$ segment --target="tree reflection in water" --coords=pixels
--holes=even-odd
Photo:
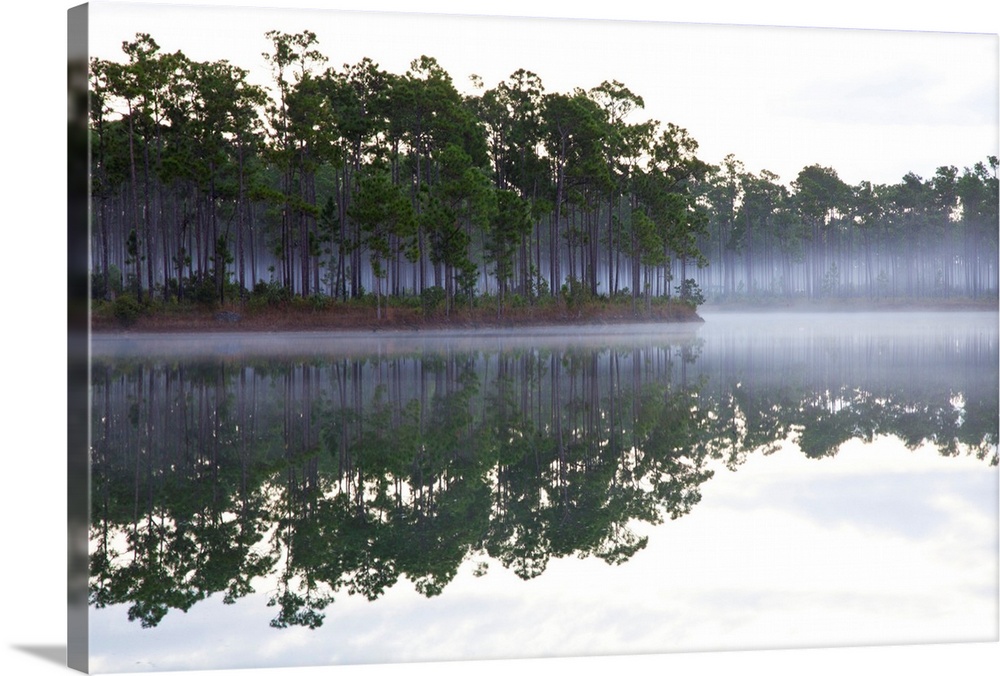
[[[947,455],[969,453],[995,466],[997,457],[996,345],[964,350],[957,364],[940,364],[949,377],[911,380],[899,345],[868,345],[838,366],[828,345],[805,355],[731,348],[700,355],[700,341],[680,340],[654,344],[564,348],[448,349],[381,356],[220,359],[95,359],[93,366],[92,499],[90,605],[127,604],[129,619],[155,627],[171,609],[185,610],[213,594],[230,603],[257,590],[269,592],[273,627],[321,626],[327,608],[339,594],[357,594],[374,601],[404,576],[426,597],[442,593],[464,561],[475,561],[479,576],[495,561],[525,580],[539,576],[554,557],[591,556],[622,565],[648,542],[630,526],[679,518],[700,502],[700,487],[718,471],[735,470],[750,453],[770,453],[790,438],[811,458],[831,457],[845,440],[892,434],[911,448],[930,443]]]

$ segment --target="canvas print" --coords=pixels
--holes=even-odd
[[[79,241],[82,297],[71,297],[71,367],[79,367],[70,423],[87,441],[70,447],[70,666],[87,672],[112,673],[998,641],[998,35],[96,2],[70,11],[79,121],[69,147],[86,180],[72,191],[70,237]]]

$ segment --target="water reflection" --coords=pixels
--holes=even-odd
[[[404,577],[428,598],[443,592],[464,562],[473,562],[475,576],[498,564],[526,580],[542,575],[554,559],[593,556],[613,565],[624,564],[649,543],[639,523],[656,524],[688,515],[717,471],[735,471],[752,454],[769,454],[789,443],[811,459],[833,457],[846,440],[898,437],[910,448],[931,444],[943,455],[972,455],[987,465],[997,465],[997,331],[948,332],[783,334],[763,336],[722,321],[722,329],[690,335],[627,335],[571,340],[543,336],[367,346],[301,344],[290,359],[228,343],[227,355],[198,359],[175,350],[142,348],[145,356],[103,356],[96,351],[92,369],[93,427],[90,604],[99,608],[123,603],[129,619],[153,628],[172,610],[185,610],[216,594],[228,604],[257,591],[267,593],[274,627],[320,627],[332,602],[346,594],[376,600]]]

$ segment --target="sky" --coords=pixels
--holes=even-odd
[[[469,77],[475,73],[491,88],[521,67],[539,75],[548,92],[567,92],[617,80],[643,98],[646,106],[631,121],[653,119],[683,127],[699,142],[701,159],[716,164],[732,153],[751,172],[771,171],[788,185],[803,167],[813,164],[834,168],[845,182],[896,183],[909,171],[929,179],[940,166],[970,167],[998,152],[997,35],[922,31],[852,30],[668,22],[610,18],[557,19],[508,16],[464,16],[421,4],[422,14],[360,11],[346,3],[318,3],[347,11],[184,6],[153,3],[92,3],[90,45],[93,56],[124,61],[121,44],[139,32],[150,33],[165,53],[179,50],[196,60],[225,59],[248,70],[258,84],[270,84],[270,70],[260,53],[271,50],[264,32],[274,29],[290,33],[312,30],[331,66],[339,68],[368,56],[389,72],[404,73],[413,59],[425,54],[436,58],[463,93],[474,93]],[[455,2],[450,11],[468,11]],[[480,12],[512,11],[483,7]]]
[[[7,320],[4,419],[9,451],[0,486],[0,509],[6,541],[18,554],[0,557],[0,575],[9,582],[0,627],[5,638],[0,645],[0,663],[7,674],[62,674],[65,643],[65,455],[67,426],[64,417],[66,359],[65,274],[57,269],[66,256],[65,225],[66,202],[61,161],[65,154],[65,51],[60,47],[65,38],[66,12],[76,1],[34,0],[9,7],[6,37],[0,43],[7,92],[0,110],[5,160],[0,166],[5,202],[2,222],[8,263],[3,267],[4,315]],[[986,673],[1000,661],[1000,643],[861,648],[654,655],[559,661],[545,660],[424,665],[229,671],[234,676],[389,675],[508,674],[512,668],[525,675],[549,673],[554,669],[651,672],[668,670],[690,674],[742,672],[780,674],[906,673],[915,676],[946,673]],[[999,33],[1000,6],[980,0],[951,0],[946,3],[905,3],[868,0],[808,3],[780,1],[701,0],[694,2],[515,0],[474,5],[458,0],[421,0],[418,7],[427,12],[477,11],[498,14],[814,27]],[[719,139],[716,154],[734,152],[753,170],[768,166],[781,175],[797,171],[799,163],[823,162],[835,165],[845,180],[854,180],[845,165],[814,152],[780,169],[771,155],[757,159],[746,149]],[[312,7],[401,11],[414,5],[403,0],[301,0]],[[989,59],[955,72],[985,72],[996,92],[996,52]],[[708,133],[670,110],[664,118],[689,127],[708,155]],[[930,168],[940,161],[961,165],[977,160],[987,150],[972,150],[973,157],[924,158]],[[215,39],[227,35],[229,24],[207,26]],[[906,152],[926,146],[923,135],[910,141]],[[539,74],[554,87],[554,76],[538,65]],[[44,255],[25,254],[37,251],[40,240],[48,246]],[[862,174],[874,181],[876,172],[869,167]],[[992,151],[996,152],[996,123],[994,117]],[[46,266],[54,263],[57,274],[47,274]],[[331,48],[328,53],[335,63],[341,61]],[[781,72],[795,67],[799,54]],[[579,86],[589,86],[588,78],[580,77]],[[887,169],[890,181],[900,170]],[[208,4],[255,4],[215,1]]]

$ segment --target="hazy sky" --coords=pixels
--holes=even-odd
[[[522,18],[355,11],[361,3],[314,3],[347,11],[254,8],[216,2],[214,7],[139,3],[91,3],[91,52],[103,58],[122,60],[121,42],[148,31],[166,52],[178,50],[197,60],[226,59],[249,70],[256,81],[265,85],[271,76],[261,53],[270,49],[264,33],[271,28],[293,33],[307,29],[317,33],[320,51],[338,68],[369,56],[390,72],[404,73],[411,60],[423,54],[435,57],[464,92],[472,92],[469,75],[478,74],[490,88],[521,67],[537,73],[548,91],[565,92],[617,79],[645,99],[646,107],[635,117],[674,123],[688,130],[700,145],[700,158],[716,164],[731,152],[752,171],[770,170],[789,183],[803,166],[818,164],[834,168],[845,181],[898,182],[908,170],[927,178],[941,165],[971,166],[998,152],[997,36],[988,34],[813,28],[783,28],[625,20]],[[500,13],[501,9],[479,5],[480,13]],[[374,3],[364,7],[402,6],[406,3]],[[442,13],[448,7],[420,7]]]

